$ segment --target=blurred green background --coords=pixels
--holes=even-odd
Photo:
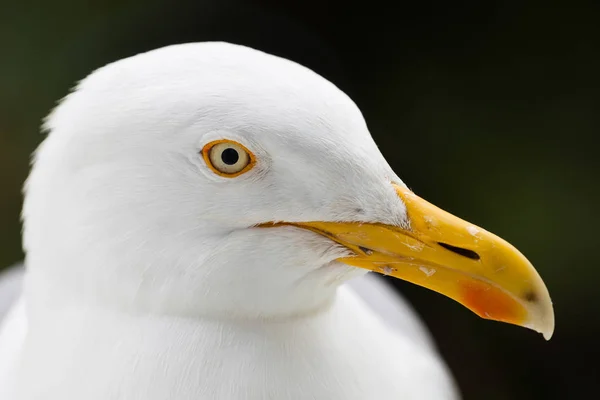
[[[191,41],[222,40],[244,44],[295,60],[319,72],[349,94],[362,109],[376,141],[397,173],[422,197],[509,240],[532,261],[547,284],[554,301],[557,327],[551,342],[528,330],[480,319],[447,298],[403,282],[391,282],[411,300],[430,327],[466,399],[577,399],[595,392],[600,373],[600,295],[597,290],[600,268],[596,253],[600,198],[598,145],[600,94],[600,3],[571,1],[547,2],[517,1],[468,3],[435,1],[408,5],[371,1],[360,3],[345,2],[256,0],[152,1],[131,0],[88,2],[61,0],[33,3],[0,1],[0,268],[21,260],[20,229],[21,186],[27,174],[30,154],[41,140],[40,121],[74,83],[105,63],[165,45]]]

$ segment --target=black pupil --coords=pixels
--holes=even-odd
[[[236,150],[232,148],[227,148],[222,152],[221,157],[222,160],[225,164],[230,165],[234,165],[238,162],[239,158],[239,154],[238,154],[237,150]]]

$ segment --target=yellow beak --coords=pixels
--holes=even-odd
[[[339,259],[340,262],[393,276],[433,290],[454,299],[483,318],[519,325],[542,333],[548,341],[552,335],[554,328],[554,313],[548,290],[539,275],[528,260],[514,247],[497,236],[458,218],[425,201],[406,188],[394,185],[397,193],[405,203],[410,226],[406,229],[382,224],[325,222],[289,223],[284,224],[307,229],[323,235],[353,251],[355,256]]]

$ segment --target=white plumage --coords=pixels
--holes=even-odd
[[[390,183],[403,184],[379,152],[356,105],[331,83],[295,63],[248,48],[224,43],[198,43],[167,47],[113,63],[91,74],[58,106],[45,123],[50,134],[35,154],[35,163],[27,183],[23,215],[27,270],[24,291],[0,331],[0,398],[8,400],[55,399],[59,400],[284,399],[456,399],[459,393],[423,327],[408,305],[364,270],[335,261],[350,254],[349,249],[311,231],[290,226],[268,229],[254,227],[267,222],[354,221],[407,226],[406,207]],[[256,155],[256,164],[250,172],[230,180],[210,171],[200,153],[207,142],[226,138],[241,143]]]

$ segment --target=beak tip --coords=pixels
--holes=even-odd
[[[555,328],[555,317],[552,303],[548,295],[548,300],[540,304],[537,312],[534,311],[532,314],[537,316],[529,325],[528,327],[542,334],[545,340],[548,341],[552,338]]]
[[[547,341],[548,341],[552,338],[554,331],[554,324],[552,323],[545,327],[541,328],[535,329],[538,333],[542,334],[543,338]]]
[[[547,322],[547,326],[541,332],[546,341],[549,341],[552,337],[554,333],[555,326],[554,317],[554,313],[552,312],[550,320]]]

